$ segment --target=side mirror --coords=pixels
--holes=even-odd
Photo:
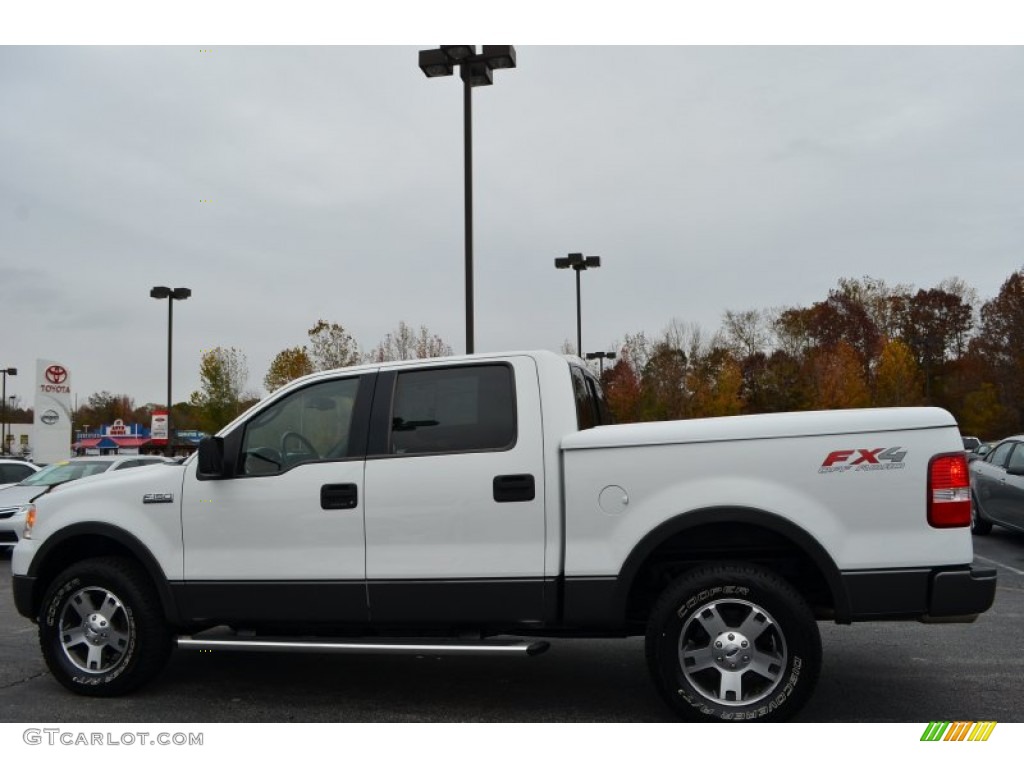
[[[198,447],[198,464],[197,477],[201,480],[207,480],[222,479],[227,477],[224,460],[224,439],[219,437],[209,437],[201,440]]]

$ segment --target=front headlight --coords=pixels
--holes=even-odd
[[[36,509],[34,504],[29,504],[21,507],[18,514],[25,513],[25,525],[23,531],[22,538],[27,539],[31,539],[31,532],[36,520]]]

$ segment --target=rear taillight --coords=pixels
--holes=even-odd
[[[932,458],[929,464],[927,517],[930,525],[938,528],[965,527],[970,525],[971,517],[970,479],[966,454],[960,453],[939,455]]]

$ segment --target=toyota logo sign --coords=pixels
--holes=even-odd
[[[42,422],[47,425],[52,425],[57,423],[59,419],[59,416],[57,412],[51,409],[44,412],[40,417]]]
[[[45,377],[51,384],[62,384],[68,379],[68,372],[63,366],[57,365],[50,365],[45,371]]]

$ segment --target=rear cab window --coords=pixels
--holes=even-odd
[[[597,380],[591,373],[576,365],[570,365],[574,396],[576,407],[578,429],[582,431],[599,425],[612,424],[613,420],[607,405],[602,388]]]
[[[512,369],[508,364],[500,363],[405,371],[397,374],[388,429],[387,453],[391,455],[410,455],[511,450],[516,442],[515,384]]]

